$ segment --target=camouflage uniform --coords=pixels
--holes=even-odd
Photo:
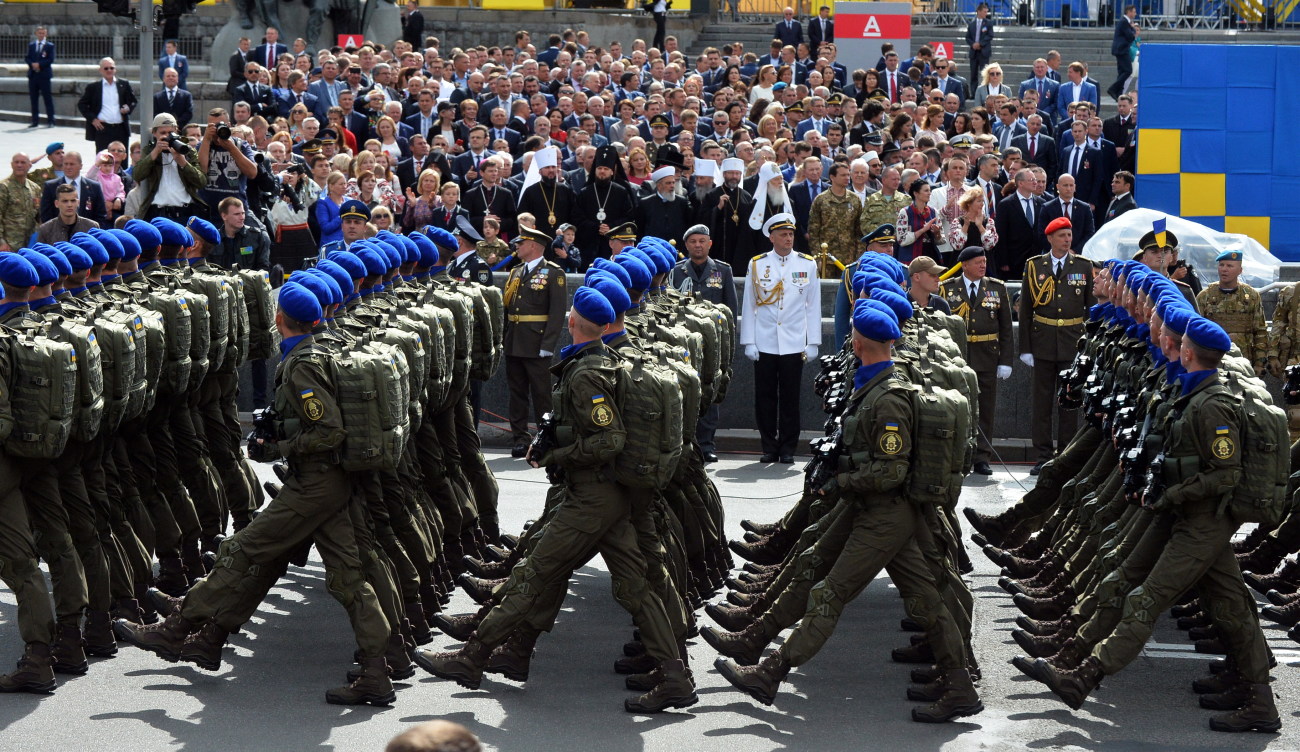
[[[26,246],[37,225],[37,201],[41,194],[41,186],[29,178],[20,181],[12,175],[0,183],[0,239],[13,250]]]
[[[846,265],[855,260],[861,252],[861,246],[859,242],[858,219],[862,206],[860,199],[851,192],[846,191],[844,197],[837,197],[829,189],[816,196],[811,206],[808,225],[810,239],[809,248],[814,257],[821,252],[822,243],[826,243],[828,253]]]
[[[859,217],[858,226],[859,236],[869,234],[883,224],[892,223],[896,220],[898,213],[910,203],[910,198],[904,193],[897,190],[892,197],[885,197],[882,191],[869,195]]]
[[[1268,331],[1259,293],[1247,284],[1239,282],[1235,290],[1223,291],[1217,282],[1209,285],[1198,295],[1197,302],[1201,315],[1220,325],[1229,335],[1232,341],[1241,351],[1242,356],[1254,366],[1257,374],[1262,374],[1268,358]]]
[[[1270,372],[1277,377],[1283,377],[1283,368],[1300,362],[1300,308],[1297,296],[1300,292],[1300,282],[1279,291],[1273,314],[1267,354]],[[1292,443],[1300,438],[1300,405],[1287,405],[1288,427]]]

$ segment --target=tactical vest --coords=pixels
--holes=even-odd
[[[5,440],[5,453],[14,457],[52,459],[61,455],[71,434],[74,408],[78,401],[78,375],[75,349],[71,344],[49,337],[47,325],[37,321],[25,320],[12,327],[11,332],[5,336],[10,345],[11,373],[10,398],[14,427]]]
[[[235,273],[243,283],[244,297],[247,310],[249,337],[248,359],[271,359],[277,356],[278,333],[274,323],[275,312],[274,295],[271,285],[268,272],[259,270],[239,270]]]
[[[65,317],[52,317],[48,332],[51,338],[70,344],[73,349],[73,356],[77,369],[77,385],[71,432],[71,438],[84,442],[91,441],[99,432],[104,416],[104,380],[101,349],[94,329],[86,324],[74,322]]]
[[[629,349],[618,354],[621,371],[616,382],[615,398],[626,430],[625,447],[614,460],[614,477],[618,482],[631,487],[664,489],[672,479],[683,449],[683,394],[678,379],[678,374],[654,355]],[[687,380],[695,374],[687,368],[681,368],[682,374]],[[694,432],[694,421],[690,421],[690,431]]]

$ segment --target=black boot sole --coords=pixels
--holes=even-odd
[[[466,689],[477,690],[481,684],[481,677],[475,678],[468,676],[444,672],[437,669],[433,663],[425,658],[420,651],[416,651],[413,660],[415,664],[429,673],[440,678],[453,681]]]
[[[642,705],[631,699],[624,700],[625,710],[630,713],[639,714],[656,714],[668,709],[679,708],[686,708],[695,705],[698,701],[698,696],[693,693],[686,697],[676,698],[666,701],[663,705],[651,706]]]
[[[1212,718],[1209,722],[1210,729],[1215,731],[1232,733],[1249,732],[1276,733],[1280,730],[1282,725],[1280,720],[1270,721],[1257,721],[1243,727],[1235,727],[1226,725]]]
[[[353,702],[348,702],[332,697],[327,693],[326,699],[328,704],[347,706],[365,705],[380,706],[390,706],[396,699],[396,691],[391,691],[382,695],[366,695]]]
[[[84,662],[80,664],[54,663],[51,667],[54,673],[59,674],[80,676],[88,673],[88,662]]]
[[[0,693],[21,693],[44,694],[52,694],[57,686],[57,681],[52,680],[38,683],[32,682],[28,682],[10,689],[0,689]]]
[[[720,658],[715,660],[715,667],[727,682],[737,689],[742,691],[763,705],[770,706],[774,703],[774,696],[768,695],[756,688],[747,686],[740,682],[740,677],[735,674],[724,659]]]
[[[912,721],[922,723],[943,723],[952,721],[958,718],[976,715],[984,710],[984,706],[982,702],[976,702],[975,704],[956,708],[946,715],[942,716],[931,717],[919,716],[918,713],[920,709],[914,708],[912,711]]]

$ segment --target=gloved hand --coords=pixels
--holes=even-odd
[[[1267,366],[1268,373],[1276,378],[1282,379],[1285,374],[1285,370],[1279,358],[1275,356],[1273,357],[1268,357]]]
[[[745,345],[745,353],[746,357],[753,361],[757,361],[759,358],[759,351],[756,345]]]
[[[539,357],[545,358],[549,358],[553,356],[553,352],[548,350],[543,349],[539,351]]]
[[[997,368],[997,378],[1000,380],[1005,380],[1011,377],[1012,371],[1012,367],[1007,365],[999,365]]]
[[[1026,365],[1032,368],[1034,365],[1034,359],[1031,353],[1024,353],[1020,355],[1020,360]]]
[[[806,362],[807,361],[812,362],[818,357],[819,345],[807,345],[804,352]]]

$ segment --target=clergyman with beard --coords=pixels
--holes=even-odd
[[[704,197],[697,215],[697,220],[711,229],[712,250],[710,255],[731,266],[734,273],[743,276],[748,262],[755,253],[753,246],[753,234],[747,223],[753,208],[753,198],[742,186],[745,165],[741,158],[724,158],[721,167],[722,182]]]
[[[590,254],[589,261],[597,257],[609,258],[609,237],[612,229],[617,228],[635,219],[635,206],[633,196],[623,173],[617,150],[613,146],[603,145],[596,151],[591,172],[582,191],[577,198],[577,246]]]

